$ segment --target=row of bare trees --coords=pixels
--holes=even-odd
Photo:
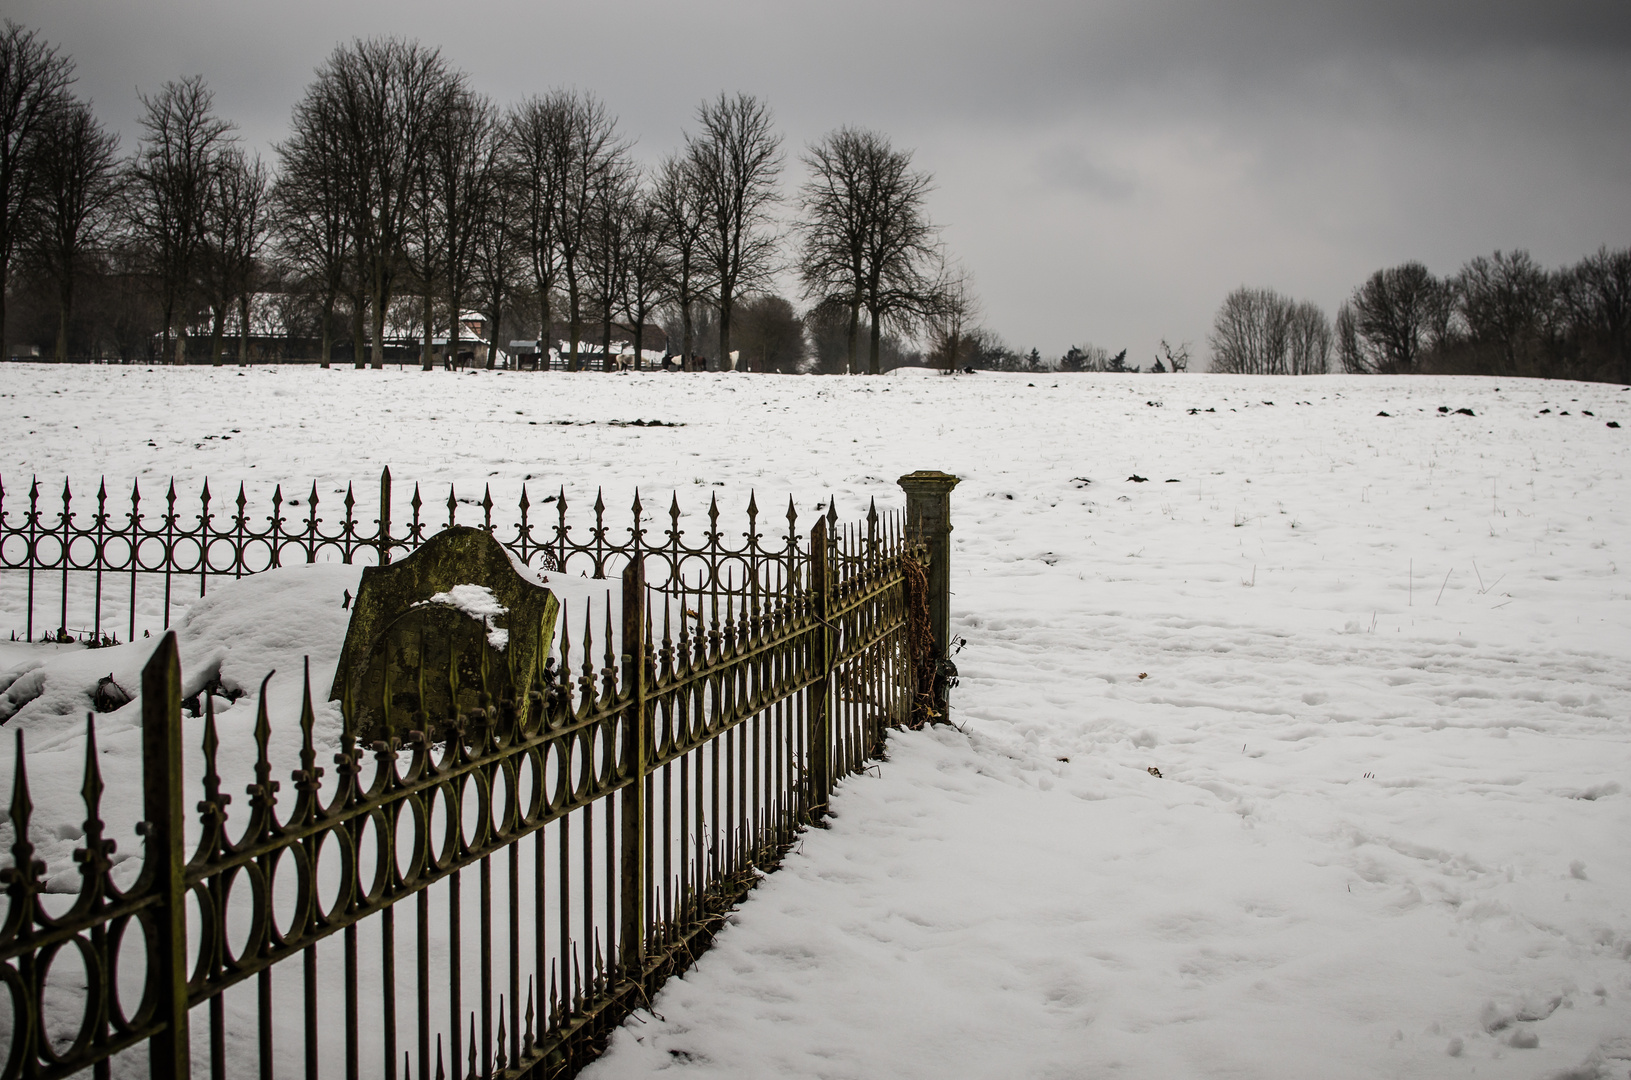
[[[1606,247],[1572,265],[1548,272],[1523,250],[1476,257],[1450,278],[1439,279],[1416,261],[1376,272],[1339,309],[1336,325],[1337,351],[1343,370],[1360,373],[1431,373],[1550,377],[1631,383],[1631,249],[1611,250]]]
[[[787,207],[782,199],[783,146],[767,104],[750,94],[722,95],[701,105],[680,149],[644,169],[604,104],[585,91],[555,89],[501,109],[431,47],[387,37],[336,47],[293,108],[288,135],[266,163],[243,148],[200,77],[180,79],[141,97],[141,143],[127,159],[85,104],[71,97],[72,64],[31,32],[8,21],[0,48],[0,270],[8,295],[38,300],[45,280],[59,286],[57,355],[67,355],[75,282],[145,294],[160,358],[196,363],[202,326],[209,329],[208,361],[221,363],[226,336],[237,333],[240,361],[248,361],[252,331],[308,340],[326,365],[349,339],[352,362],[379,367],[410,331],[423,366],[458,348],[463,313],[480,311],[495,341],[506,326],[547,348],[559,336],[569,368],[581,369],[595,339],[609,361],[614,333],[643,350],[648,325],[677,323],[670,349],[690,358],[705,340],[721,359],[738,351],[744,324],[753,338],[748,365],[804,359],[807,326],[847,313],[844,370],[879,372],[901,335],[922,334],[954,366],[977,315],[969,283],[950,267],[926,208],[932,180],[879,133],[844,128],[814,143],[802,157],[810,177]],[[770,292],[782,272],[792,271],[810,308],[803,317]],[[124,339],[99,301],[99,340]]]
[[[1333,325],[1315,304],[1295,301],[1269,289],[1240,288],[1230,293],[1216,314],[1209,338],[1212,371],[1251,374],[1314,374],[1336,369],[1350,373],[1406,374],[1429,373],[1564,378],[1631,383],[1631,249],[1603,249],[1573,265],[1547,271],[1523,250],[1475,257],[1449,278],[1438,278],[1417,261],[1375,272],[1342,303]]]

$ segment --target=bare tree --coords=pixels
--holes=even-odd
[[[1177,373],[1187,371],[1190,360],[1189,343],[1184,341],[1174,348],[1164,337],[1160,341],[1156,359],[1156,367],[1151,370],[1159,370],[1163,368],[1163,360],[1165,370]]]
[[[1479,367],[1497,374],[1542,374],[1547,367],[1545,354],[1555,298],[1552,278],[1526,251],[1517,251],[1470,259],[1453,281],[1459,313],[1471,346],[1486,355]]]
[[[1308,302],[1298,303],[1272,290],[1240,287],[1229,294],[1217,313],[1209,339],[1213,371],[1240,374],[1310,374],[1326,371],[1332,346],[1332,331],[1321,309]]]
[[[295,108],[290,139],[275,146],[281,167],[273,193],[281,252],[320,298],[320,361],[324,368],[332,363],[334,311],[354,256],[347,198],[349,164],[329,136],[339,123],[332,111],[336,104],[323,95],[309,92]]]
[[[168,83],[155,95],[141,95],[143,139],[130,170],[134,197],[130,219],[133,232],[144,245],[158,281],[163,318],[166,352],[171,334],[175,337],[174,363],[186,364],[186,326],[192,317],[209,216],[222,155],[234,144],[233,125],[213,115],[213,96],[199,75]]]
[[[490,340],[488,367],[495,366],[500,341],[508,341],[499,335],[507,312],[514,302],[516,283],[526,274],[527,248],[525,218],[526,182],[519,176],[514,159],[500,154],[490,174],[485,197],[481,203],[481,218],[474,225],[473,282],[487,316]]]
[[[353,253],[359,272],[359,300],[365,301],[372,314],[372,366],[383,368],[386,315],[402,269],[416,192],[449,107],[464,89],[464,75],[450,69],[437,50],[393,38],[360,40],[339,47],[318,68],[316,81],[307,89],[307,101],[323,101],[305,114],[333,126],[325,133],[343,164],[344,194]],[[353,303],[353,323],[360,330],[360,304]],[[360,350],[354,354],[358,366],[363,366]]]
[[[732,98],[723,93],[698,107],[699,133],[686,136],[687,154],[699,188],[704,221],[699,240],[702,256],[711,271],[711,286],[719,315],[720,358],[723,363],[731,351],[731,318],[737,299],[766,283],[776,268],[776,235],[770,212],[778,199],[777,184],[782,165],[779,136],[773,131],[769,106],[752,95],[741,93]]]
[[[555,245],[567,286],[570,370],[581,370],[580,345],[582,335],[586,277],[586,251],[598,222],[599,203],[614,178],[626,168],[628,146],[616,135],[616,122],[602,103],[588,94],[566,93],[560,101],[564,112],[557,166],[562,170],[554,213]]]
[[[432,142],[431,171],[445,238],[442,248],[445,260],[443,274],[449,305],[449,350],[456,350],[464,300],[472,279],[483,232],[490,224],[500,169],[499,115],[490,100],[461,88],[449,100],[437,136]],[[496,353],[496,339],[489,347],[489,361]]]
[[[1304,301],[1292,305],[1286,316],[1286,352],[1284,364],[1289,374],[1296,375],[1323,374],[1329,370],[1333,341],[1331,324],[1321,309],[1310,302]]]
[[[214,190],[207,213],[203,263],[207,297],[212,313],[211,363],[218,366],[222,363],[222,343],[227,312],[235,306],[239,324],[239,364],[248,364],[251,300],[256,262],[268,235],[270,176],[258,155],[251,159],[235,147],[224,152],[215,171]]]
[[[666,261],[669,269],[671,290],[681,321],[681,355],[687,365],[695,351],[693,313],[700,291],[701,234],[705,223],[701,189],[693,160],[689,155],[669,155],[660,166],[651,196],[653,204],[660,212],[669,251]]]
[[[1631,298],[1631,248],[1612,251],[1604,247],[1583,260],[1563,276],[1562,298],[1568,306],[1577,337],[1582,338],[1581,347],[1600,349],[1604,363],[1593,372],[1598,378],[1607,377],[1631,384]]]
[[[628,208],[629,217],[625,242],[626,250],[621,310],[631,329],[638,370],[644,350],[644,332],[646,321],[654,310],[674,298],[673,283],[676,277],[673,265],[675,251],[670,230],[670,218],[651,191],[638,189]]]
[[[947,372],[953,372],[965,366],[971,355],[969,335],[979,320],[980,306],[969,276],[961,267],[950,264],[942,254],[928,322],[930,355],[938,367]]]
[[[1345,343],[1340,350],[1345,371],[1400,374],[1419,372],[1424,355],[1442,340],[1449,315],[1451,298],[1449,290],[1419,262],[1408,262],[1396,267],[1375,272],[1346,302],[1349,324],[1346,330],[1339,324],[1339,336]]]
[[[845,128],[828,135],[810,146],[802,159],[811,174],[800,190],[799,204],[797,269],[806,300],[845,307],[849,315],[845,370],[852,375],[858,371],[859,316],[865,293],[866,270],[865,257],[873,203],[867,153],[877,138],[870,133]]]
[[[590,226],[583,251],[583,263],[592,301],[600,317],[603,371],[615,369],[611,354],[614,319],[623,293],[627,267],[629,226],[635,197],[635,178],[631,165],[620,159],[616,167],[605,172],[591,203]]]
[[[545,97],[533,96],[512,109],[506,117],[503,140],[509,173],[517,186],[515,224],[539,308],[539,341],[540,363],[547,363],[554,327],[552,300],[560,276],[559,221],[562,206],[575,96],[565,91],[556,91]]]
[[[932,313],[936,305],[936,282],[928,271],[936,259],[935,228],[927,217],[925,202],[932,183],[928,174],[911,169],[911,153],[896,150],[877,132],[844,128],[814,143],[803,159],[812,174],[801,190],[800,275],[808,296],[850,304],[853,327],[858,327],[860,309],[867,310],[871,330],[868,371],[878,374],[881,333],[886,323],[905,330]]]
[[[6,345],[6,298],[11,282],[12,261],[35,188],[34,168],[43,160],[34,152],[33,145],[48,121],[68,104],[67,86],[73,81],[72,63],[31,31],[8,19],[0,33],[0,349]]]
[[[27,261],[51,282],[56,296],[59,316],[54,355],[59,362],[67,359],[69,327],[76,284],[87,272],[87,261],[110,238],[121,190],[117,152],[118,136],[103,129],[86,103],[75,101],[52,111],[32,143],[37,160],[31,165],[35,192],[27,217]]]

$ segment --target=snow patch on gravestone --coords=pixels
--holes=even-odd
[[[421,603],[444,605],[458,610],[481,623],[488,630],[487,639],[490,645],[502,653],[509,641],[509,630],[494,626],[494,619],[507,615],[509,609],[500,603],[491,590],[485,586],[474,584],[460,584],[445,592],[437,593]]]

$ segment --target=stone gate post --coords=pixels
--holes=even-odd
[[[908,541],[924,545],[928,553],[929,564],[927,569],[929,617],[933,637],[932,654],[937,664],[946,657],[949,644],[949,574],[950,494],[961,478],[940,471],[917,471],[899,478],[898,483],[907,495],[906,532]],[[936,708],[944,708],[943,679],[936,677]]]

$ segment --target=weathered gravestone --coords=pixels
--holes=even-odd
[[[510,699],[524,709],[528,691],[542,684],[559,606],[554,594],[518,572],[508,552],[487,531],[456,525],[438,534],[398,563],[364,568],[330,698],[346,702],[357,738],[364,742],[404,737],[417,728],[436,741],[457,714]]]

